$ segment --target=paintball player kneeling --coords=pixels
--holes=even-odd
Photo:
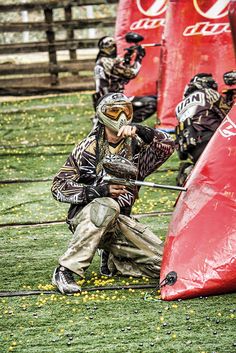
[[[52,187],[52,194],[56,200],[70,204],[67,221],[73,234],[72,239],[66,251],[59,259],[59,266],[55,269],[52,281],[57,287],[61,293],[70,294],[80,292],[81,288],[74,279],[74,273],[84,278],[84,271],[88,268],[92,261],[97,249],[103,249],[109,254],[108,263],[109,271],[122,275],[135,276],[146,276],[155,278],[159,277],[163,248],[161,240],[145,226],[130,217],[131,210],[138,193],[137,187],[129,187],[122,185],[113,185],[102,181],[107,174],[103,164],[107,158],[119,157],[127,159],[127,169],[137,170],[137,179],[142,180],[164,163],[174,150],[174,143],[168,134],[155,129],[131,123],[133,115],[132,105],[129,99],[122,93],[110,93],[101,98],[98,103],[96,112],[99,122],[95,129],[91,131],[89,135],[76,146],[54,179]]]

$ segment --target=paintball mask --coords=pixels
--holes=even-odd
[[[121,127],[128,124],[132,121],[133,115],[133,109],[131,101],[122,93],[109,93],[101,98],[98,102],[96,113],[98,120],[113,131],[118,132]]]
[[[213,89],[217,91],[218,87],[218,85],[214,79],[213,80],[212,74],[202,73],[200,73],[196,75],[190,80],[190,82],[185,88],[184,93],[184,97],[186,97],[193,92],[199,89],[209,88]]]
[[[225,72],[223,76],[223,79],[225,84],[230,86],[235,85],[236,85],[236,71],[227,71],[229,72]]]
[[[117,56],[117,47],[114,38],[109,36],[103,36],[98,42],[98,47],[100,51],[100,52],[104,53],[108,56],[115,57]]]

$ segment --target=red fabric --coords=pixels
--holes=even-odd
[[[233,39],[234,47],[235,59],[236,57],[236,2],[233,0],[230,1],[229,10],[229,20],[231,28],[232,35]]]
[[[165,245],[161,276],[161,282],[170,271],[175,271],[178,277],[177,282],[172,286],[167,285],[161,289],[161,297],[165,300],[183,299],[199,296],[224,293],[236,291],[236,169],[236,106],[234,106],[229,115],[224,120],[216,132],[201,156],[186,184],[188,189],[186,193],[182,192],[178,200],[170,225]]]
[[[132,44],[125,41],[124,37],[127,32],[135,32],[140,34],[145,38],[140,44],[160,43],[165,19],[165,11],[167,7],[168,0],[160,0],[156,1],[152,0],[120,0],[119,3],[117,16],[115,36],[118,44],[118,53],[120,56],[124,56],[124,49],[132,45]],[[128,96],[149,95],[157,95],[157,79],[159,70],[160,58],[160,47],[148,47],[146,50],[146,55],[143,60],[141,69],[137,77],[126,86],[125,92]]]
[[[223,84],[223,73],[231,70],[235,68],[235,63],[233,46],[228,14],[229,0],[170,0],[166,16],[166,22],[164,32],[164,40],[161,52],[161,61],[160,74],[158,82],[158,116],[162,123],[161,127],[174,130],[173,129],[177,123],[175,116],[175,107],[181,100],[183,95],[184,87],[195,74],[202,72],[212,73],[219,85],[219,92]]]

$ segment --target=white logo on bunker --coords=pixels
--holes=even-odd
[[[136,3],[138,8],[141,13],[147,16],[156,16],[161,14],[165,12],[167,8],[167,0],[156,0],[152,1],[152,3],[147,9],[144,5],[148,2],[144,0],[136,0]]]

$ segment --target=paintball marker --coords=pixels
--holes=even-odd
[[[104,181],[109,183],[112,184],[122,185],[134,187],[135,186],[145,186],[155,188],[167,189],[171,190],[180,191],[187,191],[187,188],[183,187],[175,186],[160,184],[153,183],[151,182],[141,181],[130,179],[119,178],[112,176],[105,176],[103,179]]]
[[[159,188],[180,191],[187,191],[187,189],[183,187],[166,185],[160,184],[156,184],[151,182],[139,181],[134,179],[137,174],[137,169],[132,162],[121,156],[115,155],[105,157],[103,162],[103,166],[108,175],[103,177],[103,181],[112,184],[122,185],[134,187],[135,186],[146,186],[154,188]]]
[[[128,48],[123,49],[127,51],[124,57],[125,62],[126,64],[130,64],[131,58],[133,53],[137,50],[141,48],[160,46],[162,45],[158,43],[150,43],[141,45],[138,43],[144,40],[144,37],[141,35],[137,33],[133,32],[129,32],[125,35],[125,39],[127,43],[133,43],[135,44],[131,46]]]

